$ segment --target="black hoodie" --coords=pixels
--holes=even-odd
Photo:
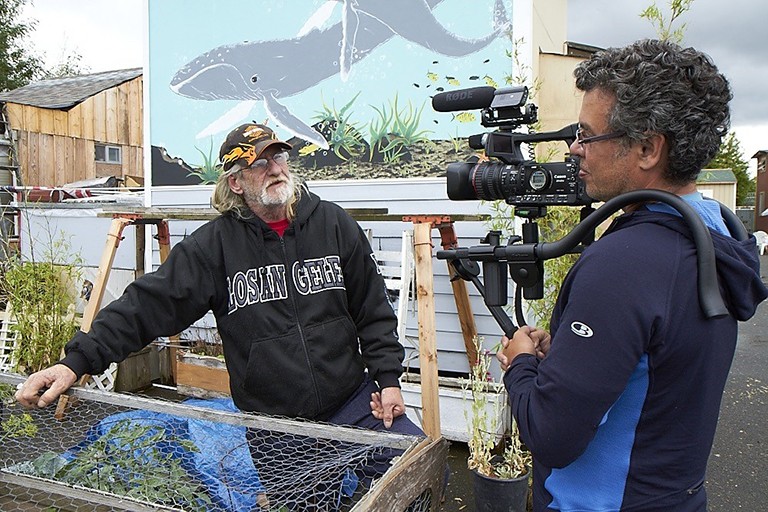
[[[80,332],[66,345],[66,357],[61,361],[78,374],[99,374],[112,362],[120,361],[158,337],[179,333],[210,310],[215,315],[230,377],[230,388],[235,404],[242,410],[323,420],[339,408],[363,381],[365,368],[380,387],[399,386],[404,350],[396,338],[396,319],[366,236],[354,220],[342,209],[305,190],[297,206],[297,215],[282,238],[257,217],[245,220],[228,213],[204,225],[173,247],[166,262],[156,272],[144,275],[127,287],[123,295],[99,312],[88,334]]]

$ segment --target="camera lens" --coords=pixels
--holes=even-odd
[[[513,192],[516,188],[515,184],[517,180],[518,172],[516,167],[498,162],[483,162],[477,164],[473,169],[471,178],[473,187],[479,199],[488,200],[495,200],[504,199],[508,196],[508,192]]]

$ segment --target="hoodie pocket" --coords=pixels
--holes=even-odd
[[[360,352],[356,331],[351,321],[345,317],[341,317],[311,327],[306,329],[307,344],[314,378],[317,386],[321,402],[322,413],[332,413],[345,402],[361,383],[364,377],[364,366]]]
[[[312,418],[317,414],[319,407],[317,396],[304,347],[298,332],[255,342],[250,347],[243,391],[248,395],[248,400],[253,402],[255,410],[271,414]]]

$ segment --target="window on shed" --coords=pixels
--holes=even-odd
[[[121,164],[122,160],[121,156],[121,147],[117,146],[100,144],[95,144],[95,161],[114,164]]]

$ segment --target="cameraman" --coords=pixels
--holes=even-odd
[[[510,339],[502,338],[503,349],[497,354],[521,437],[534,456],[534,511],[559,510],[705,511],[708,504],[703,481],[716,427],[721,399],[736,345],[738,321],[748,320],[768,293],[760,278],[755,239],[738,243],[729,234],[716,202],[704,200],[696,190],[696,176],[715,154],[729,127],[729,84],[708,57],[700,52],[663,41],[643,40],[623,48],[611,48],[596,54],[575,69],[576,86],[584,92],[577,137],[569,151],[580,158],[580,174],[589,196],[602,202],[637,189],[658,189],[677,194],[690,203],[710,229],[715,248],[720,285],[730,316],[706,320],[698,302],[696,253],[689,229],[675,210],[662,204],[630,205],[598,241],[585,250],[564,282],[551,319],[552,337],[541,329],[523,327]]]

